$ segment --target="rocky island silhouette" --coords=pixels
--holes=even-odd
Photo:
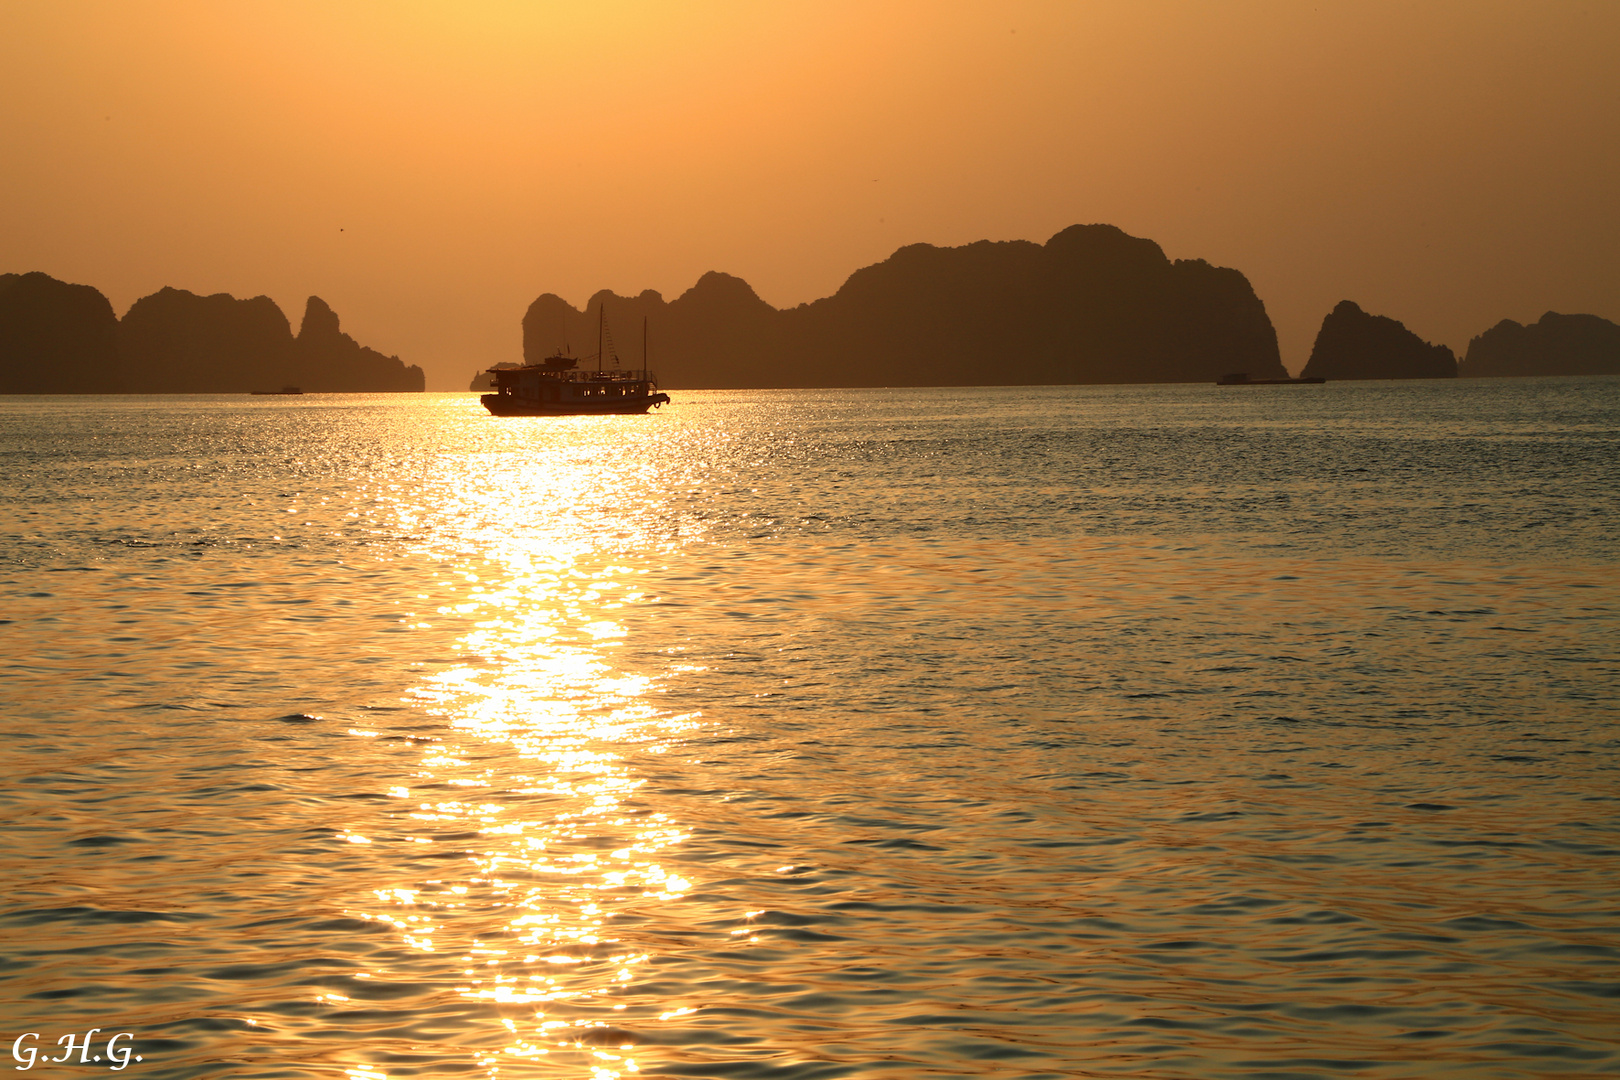
[[[1566,315],[1548,311],[1537,322],[1527,326],[1505,319],[1470,341],[1460,372],[1466,377],[1491,377],[1620,374],[1620,325],[1591,314]]]
[[[1396,319],[1367,313],[1351,300],[1343,300],[1325,317],[1301,377],[1341,380],[1448,378],[1458,376],[1458,364],[1449,347],[1427,343]]]
[[[1169,260],[1157,244],[1108,225],[1075,225],[1045,243],[982,241],[950,249],[920,243],[901,248],[883,262],[855,271],[834,295],[789,309],[774,309],[740,278],[712,271],[672,302],[651,289],[631,298],[598,291],[580,311],[550,292],[533,301],[523,319],[524,359],[535,364],[565,344],[594,338],[598,308],[608,303],[610,323],[635,326],[645,316],[656,329],[648,361],[668,388],[723,388],[1019,385],[1212,381],[1225,372],[1248,371],[1256,378],[1285,378],[1275,333],[1264,306],[1242,273],[1198,260]]]
[[[62,282],[41,272],[0,274],[0,394],[117,393],[125,389],[118,349],[118,318],[106,297],[93,287]]]
[[[120,321],[105,296],[91,286],[67,284],[40,272],[0,275],[0,393],[45,394],[84,393],[244,393],[295,385],[308,392],[422,391],[425,381],[422,369],[358,344],[341,330],[338,316],[320,297],[309,297],[298,336],[277,304],[266,295],[244,300],[222,293],[205,296],[169,287],[136,301]]]
[[[958,247],[913,244],[851,274],[833,295],[789,309],[771,307],[741,278],[711,270],[673,301],[650,289],[630,298],[599,290],[580,311],[552,292],[533,300],[522,319],[524,362],[537,363],[566,345],[592,340],[603,304],[622,333],[645,317],[654,329],[648,363],[668,388],[757,388],[1211,382],[1238,371],[1255,383],[1288,379],[1266,308],[1243,273],[1198,259],[1170,260],[1156,243],[1104,224],[1070,226],[1046,241],[981,241]],[[422,391],[423,369],[361,345],[342,330],[338,315],[319,297],[309,296],[297,335],[279,306],[267,296],[200,295],[168,286],[135,302],[121,320],[99,290],[37,272],[0,274],[0,394],[245,393],[296,387],[308,392]],[[1301,377],[1332,380],[1620,374],[1620,326],[1594,315],[1548,313],[1529,326],[1505,319],[1472,340],[1462,363],[1445,345],[1427,343],[1395,319],[1368,313],[1346,299],[1325,318]],[[618,350],[630,367],[644,361],[633,332]],[[480,369],[471,388],[489,390],[491,378]]]

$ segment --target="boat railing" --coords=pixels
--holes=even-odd
[[[504,375],[510,378],[521,373],[538,372],[546,381],[591,382],[636,382],[641,381],[656,382],[656,375],[649,369],[610,368],[599,371],[591,369],[563,369],[549,368],[542,365],[527,365],[521,368],[490,369],[498,377]]]

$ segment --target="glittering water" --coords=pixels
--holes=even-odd
[[[1620,379],[1566,379],[1219,389],[1210,386],[687,394],[649,418],[492,419],[468,395],[0,399],[1,768],[0,1065],[30,1075],[105,1074],[131,1049],[120,1074],[148,1077],[1006,1077],[1532,1077],[1620,1072],[1620,918],[1615,740]]]

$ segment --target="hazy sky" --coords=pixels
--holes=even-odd
[[[36,270],[102,288],[118,311],[163,286],[274,297],[296,324],[307,294],[323,296],[360,341],[424,366],[432,389],[463,388],[474,369],[520,356],[522,311],[542,291],[582,304],[596,288],[677,296],[711,268],[743,276],[772,305],[789,306],[833,293],[848,274],[908,243],[1046,238],[1072,223],[1107,222],[1158,241],[1172,258],[1202,258],[1246,272],[1279,328],[1285,364],[1301,367],[1323,315],[1345,297],[1456,349],[1503,317],[1531,322],[1547,309],[1620,318],[1620,2],[1123,2],[487,3],[0,0],[0,272]]]

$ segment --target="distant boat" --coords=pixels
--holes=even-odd
[[[298,386],[285,386],[279,390],[256,390],[251,392],[252,395],[261,396],[302,395],[304,392]]]
[[[1219,386],[1287,385],[1316,384],[1325,383],[1326,379],[1322,377],[1267,379],[1251,379],[1247,373],[1234,373],[1221,376],[1215,383]]]
[[[579,370],[579,360],[560,351],[538,364],[526,364],[520,367],[498,366],[487,370],[495,385],[495,393],[481,395],[481,402],[491,414],[499,416],[597,415],[644,413],[670,400],[669,396],[657,390],[656,376],[646,368],[646,332],[644,320],[643,369],[620,369],[616,353],[612,369],[603,368],[604,344],[611,351],[611,339],[605,323],[605,307],[599,311],[599,343],[596,372]]]

